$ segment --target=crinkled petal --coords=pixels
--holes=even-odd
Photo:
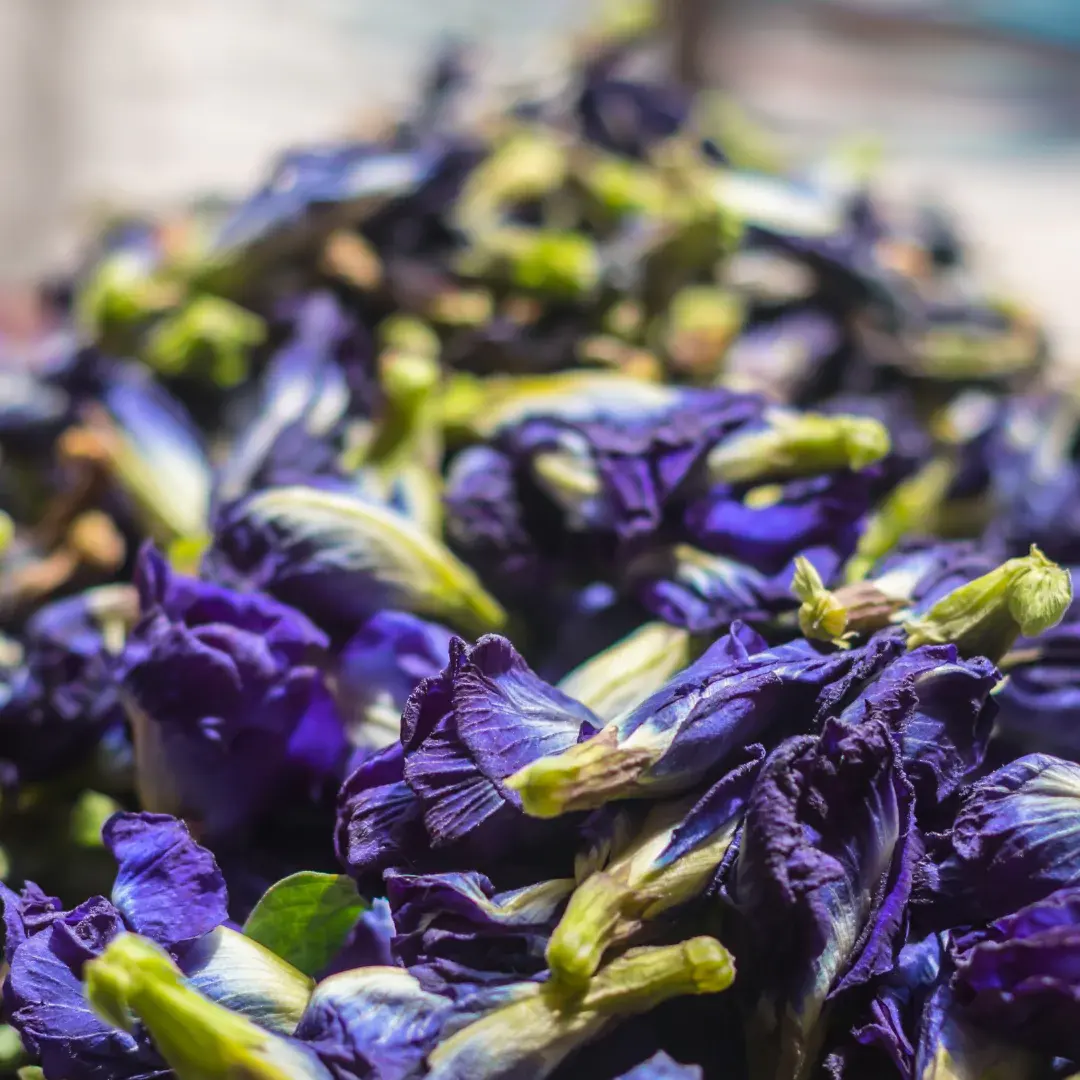
[[[956,926],[996,918],[1044,898],[1059,888],[1080,884],[1080,767],[1047,754],[1034,754],[1019,758],[972,785],[965,794],[953,827],[936,852],[927,891],[935,903],[929,914],[938,924]]]

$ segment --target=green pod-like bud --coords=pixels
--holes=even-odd
[[[709,473],[714,482],[745,483],[767,479],[811,475],[843,468],[860,470],[880,460],[888,454],[890,447],[888,431],[880,421],[869,417],[790,412],[778,409],[766,414],[767,427],[727,439],[715,447],[707,459]]]
[[[565,181],[568,170],[568,155],[566,149],[553,133],[536,128],[523,128],[512,133],[472,172],[457,203],[456,214],[459,224],[468,232],[484,231],[494,223],[504,207],[515,202],[540,198],[560,188]]]
[[[733,294],[716,287],[686,286],[672,298],[662,329],[664,351],[677,371],[704,381],[713,380],[721,367],[724,355],[741,328],[745,317],[744,304]]]
[[[87,1000],[101,1019],[125,1031],[133,1031],[140,1023],[149,1033],[158,1050],[180,1080],[230,1080],[236,1076],[251,1080],[324,1080],[330,1074],[304,1047],[264,1030],[250,1020],[202,996],[186,980],[165,951],[147,939],[131,934],[122,934],[113,940],[101,955],[87,962],[84,971]]]
[[[649,812],[635,837],[608,864],[588,874],[574,892],[562,918],[550,937],[546,954],[553,980],[573,993],[581,993],[599,968],[606,950],[632,936],[646,922],[696,897],[707,887],[730,846],[741,818],[742,801],[735,799],[725,813],[715,815],[712,805],[700,804],[695,796],[658,805]],[[672,846],[676,831],[692,817],[695,830],[701,832],[696,842],[686,847]]]
[[[614,960],[592,978],[578,998],[567,998],[565,989],[548,984],[524,984],[518,997],[443,1040],[428,1056],[430,1080],[544,1080],[573,1050],[603,1032],[615,1019],[645,1012],[678,995],[718,993],[731,986],[735,973],[733,959],[726,949],[711,937],[697,937],[672,946],[633,949]]]
[[[955,589],[935,603],[925,615],[908,623],[908,648],[913,649],[925,644],[954,643],[962,656],[969,657],[981,655],[996,661],[1002,658],[1019,635],[1036,636],[1060,622],[1072,602],[1071,574],[1047,557],[1033,544],[1027,556],[1010,559],[994,570]]]

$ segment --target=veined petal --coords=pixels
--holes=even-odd
[[[119,813],[109,819],[103,829],[103,841],[119,864],[111,898],[130,928],[169,948],[182,945],[212,931],[228,919],[227,894],[224,879],[211,852],[196,843],[183,822],[167,815],[140,813]]]
[[[506,639],[488,634],[471,647],[456,639],[451,645],[450,663],[441,676],[423,681],[411,697],[402,718],[402,739],[405,750],[404,778],[423,803],[426,828],[436,847],[463,838],[485,824],[488,856],[511,837],[509,833],[498,841],[491,832],[496,828],[507,829],[520,818],[518,795],[504,783],[507,777],[537,758],[575,744],[583,734],[598,730],[600,722],[590,710],[537,677]]]
[[[920,808],[933,809],[955,792],[968,776],[976,772],[985,755],[996,710],[990,694],[1001,678],[995,666],[985,659],[960,660],[954,645],[942,646],[922,646],[893,661],[841,714],[840,722],[857,723],[866,716],[877,716],[886,722],[901,748],[905,772],[914,785]]]
[[[236,1013],[246,1016],[261,1026],[286,1035],[292,1033],[306,1007],[314,985],[312,980],[270,951],[244,935],[225,926],[220,926],[177,952],[179,966],[192,986],[206,997]]]

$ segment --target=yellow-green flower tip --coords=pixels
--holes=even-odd
[[[1073,594],[1070,572],[1049,559],[1033,544],[1027,557],[1028,567],[1016,575],[1008,594],[1009,613],[1016,621],[1023,636],[1034,637],[1060,623],[1072,602]]]
[[[908,648],[913,649],[925,644],[954,643],[963,656],[983,655],[996,662],[1005,654],[1019,635],[1034,636],[1056,625],[1064,616],[1073,600],[1070,572],[1050,560],[1033,544],[1027,556],[1010,559],[989,573],[958,587],[935,603],[925,615],[908,623]]]

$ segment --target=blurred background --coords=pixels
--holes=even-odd
[[[24,316],[19,285],[68,263],[93,222],[108,208],[163,212],[194,196],[241,194],[257,182],[276,149],[342,135],[410,99],[421,64],[438,40],[449,33],[477,43],[488,101],[556,81],[573,37],[597,15],[591,0],[505,3],[484,0],[0,0],[0,333]],[[1045,318],[1060,359],[1080,364],[1080,0],[669,0],[676,52],[696,77],[721,85],[790,147],[810,155],[843,136],[871,136],[880,145],[886,191],[901,200],[933,195],[949,203],[973,240],[984,275],[1021,295]]]

